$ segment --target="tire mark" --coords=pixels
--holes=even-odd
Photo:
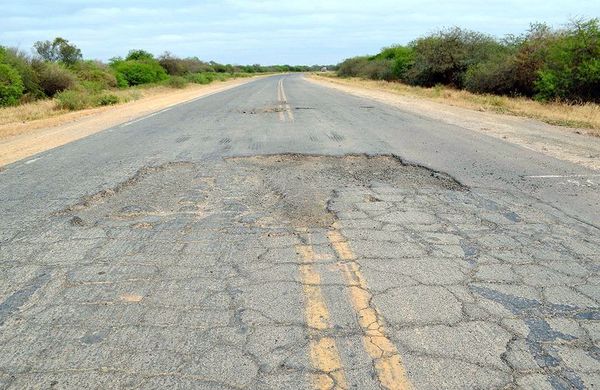
[[[31,297],[34,293],[47,283],[50,278],[50,273],[43,273],[29,281],[27,285],[6,298],[3,302],[0,303],[0,326],[13,314],[19,310]]]

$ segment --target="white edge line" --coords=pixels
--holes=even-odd
[[[155,112],[147,115],[128,122],[125,122],[117,127],[122,128],[138,122],[149,118],[167,111],[173,108],[174,106],[186,104],[220,93],[240,86],[254,81],[256,80],[250,80],[246,83],[240,84],[225,88],[221,90],[215,91],[208,94],[180,102],[169,105],[165,108]]]
[[[573,175],[539,175],[523,176],[526,178],[574,178],[579,177],[583,178],[588,177],[600,177],[600,174],[579,175],[575,174]]]
[[[34,158],[24,162],[24,164],[30,164],[37,161],[41,159],[43,157],[36,157],[38,158]]]

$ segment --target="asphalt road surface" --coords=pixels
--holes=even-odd
[[[5,167],[0,176],[0,388],[30,388],[373,389],[509,388],[563,389],[600,388],[600,174],[481,134],[312,84],[297,74],[263,78],[105,131]]]

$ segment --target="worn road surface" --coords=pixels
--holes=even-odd
[[[307,82],[298,74],[260,79],[96,134],[5,167],[0,176],[0,388],[358,389],[567,389],[600,388],[600,173],[486,136]]]

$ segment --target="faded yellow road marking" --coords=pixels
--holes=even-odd
[[[407,389],[413,389],[408,379],[406,370],[395,346],[388,338],[382,321],[377,311],[371,304],[372,295],[368,290],[367,284],[356,262],[356,258],[347,241],[338,230],[333,230],[328,233],[328,239],[342,262],[340,266],[347,284],[349,293],[353,307],[358,316],[358,320],[363,332],[363,342],[365,349],[372,359],[380,383],[383,388],[392,390]]]
[[[291,108],[287,101],[287,97],[285,93],[285,90],[283,86],[283,79],[281,79],[281,89],[282,99],[285,103],[285,106],[286,112],[290,121],[293,122],[294,120],[294,116],[292,112]]]
[[[279,117],[280,122],[285,120],[284,110],[290,120],[292,123],[295,119],[290,106],[287,102],[287,98],[285,92],[283,84],[283,77],[278,82],[278,97],[279,105],[278,103]]]
[[[319,273],[313,267],[315,260],[325,258],[327,256],[316,254],[312,245],[296,245],[297,253],[302,257],[302,264],[299,269],[305,297],[305,314],[311,334],[310,349],[311,364],[318,373],[314,375],[313,380],[315,388],[321,390],[337,389],[344,390],[348,388],[339,353],[334,338],[327,336],[323,336],[321,332],[332,327],[328,310],[321,291],[321,281]]]
[[[119,298],[123,301],[127,302],[136,303],[141,302],[143,298],[141,295],[135,294],[124,294]]]
[[[278,82],[277,89],[278,107],[278,112],[279,120],[283,122],[285,121],[285,117],[283,111],[284,110],[283,106],[281,102],[284,100],[283,97],[282,93],[283,83],[281,78]]]

